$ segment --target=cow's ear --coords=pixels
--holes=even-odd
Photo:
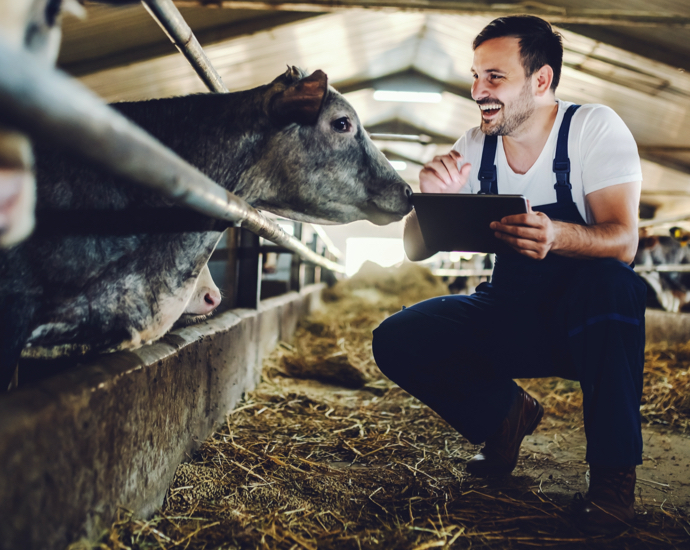
[[[292,123],[306,124],[311,125],[316,123],[326,96],[328,88],[327,75],[320,69],[308,76],[296,82],[274,96],[270,101],[269,110],[270,116],[273,121],[282,125]]]

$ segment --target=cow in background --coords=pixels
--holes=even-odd
[[[690,248],[688,244],[690,240],[690,234],[681,228],[672,227],[669,236],[641,234],[635,261],[636,267],[690,264]],[[658,307],[671,312],[681,312],[690,311],[690,272],[678,272],[640,271],[640,275],[651,291],[648,294],[648,307]]]
[[[369,138],[351,105],[327,84],[326,74],[319,70],[309,76],[294,66],[266,86],[230,94],[205,94],[115,105],[119,110],[218,183],[256,207],[297,220],[321,223],[346,223],[364,218],[380,225],[399,220],[410,211],[411,190]],[[8,381],[23,347],[27,357],[45,357],[133,349],[163,336],[181,316],[195,288],[196,281],[221,236],[222,223],[204,218],[198,231],[183,233],[158,233],[108,237],[36,236],[0,254],[0,374]],[[170,201],[109,174],[68,161],[52,150],[37,150],[38,210],[133,210],[170,208]]]

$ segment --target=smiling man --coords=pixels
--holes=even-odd
[[[539,425],[544,411],[541,405],[514,382],[515,378],[558,376],[579,381],[583,392],[584,419],[591,478],[588,494],[575,513],[581,527],[602,532],[624,529],[634,518],[635,466],[641,463],[642,445],[639,406],[643,384],[645,286],[630,267],[637,245],[637,214],[640,194],[641,170],[636,144],[625,124],[611,109],[601,105],[578,106],[555,98],[563,57],[562,39],[547,22],[533,16],[514,16],[494,20],[474,39],[473,92],[482,123],[459,139],[449,154],[435,157],[420,173],[421,192],[523,194],[530,202],[527,214],[510,216],[492,224],[495,234],[516,251],[498,256],[491,282],[480,285],[472,296],[444,296],[411,306],[385,320],[374,332],[373,349],[378,366],[390,378],[431,407],[474,444],[485,443],[481,451],[466,463],[467,472],[479,476],[509,474],[516,466],[521,441]],[[425,247],[414,211],[405,220],[405,247],[410,260],[421,260],[436,252]]]

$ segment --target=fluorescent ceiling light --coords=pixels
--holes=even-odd
[[[421,103],[437,103],[441,101],[442,97],[440,93],[424,92],[394,91],[378,90],[374,92],[374,99],[378,101],[414,102]]]
[[[400,171],[405,170],[407,167],[407,163],[403,161],[391,160],[389,160],[390,163],[395,170]]]

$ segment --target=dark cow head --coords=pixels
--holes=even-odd
[[[346,223],[364,219],[381,226],[399,220],[412,209],[409,200],[411,190],[369,138],[353,108],[344,97],[328,85],[326,74],[319,70],[309,76],[293,66],[267,88],[264,98],[265,111],[274,127],[267,149],[257,163],[243,175],[240,184],[244,198],[256,206],[297,220],[320,223]]]
[[[32,171],[33,161],[31,146],[27,137],[20,133],[0,125],[0,247],[10,246],[25,238],[33,229],[34,221],[35,185]],[[0,2],[0,47],[10,50],[28,52],[34,60],[49,67],[54,65],[59,48],[60,36],[59,18],[62,10],[77,12],[82,9],[76,0],[8,0]]]

